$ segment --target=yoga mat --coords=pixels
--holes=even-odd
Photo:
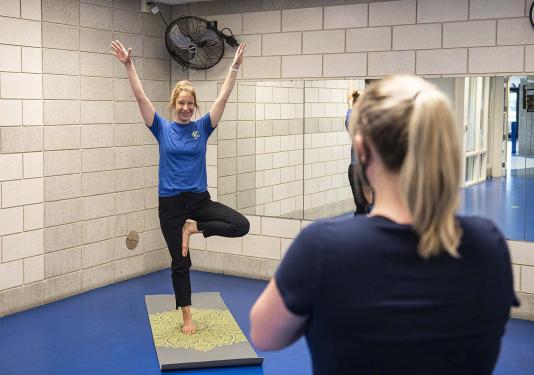
[[[182,320],[181,310],[175,310],[175,295],[146,295],[145,300],[156,351],[161,370],[171,370],[231,366],[252,365],[260,365],[263,361],[263,357],[258,357],[225,304],[219,293],[210,292],[208,293],[192,293],[192,306],[191,306],[193,318],[196,328],[196,334],[185,334],[180,331]]]

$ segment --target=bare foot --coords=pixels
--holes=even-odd
[[[190,334],[194,334],[195,332],[195,326],[193,323],[192,315],[190,306],[184,306],[182,307],[181,307],[183,319],[183,324],[181,330],[183,333]]]
[[[189,239],[191,234],[197,233],[199,232],[197,227],[196,222],[187,222],[183,225],[182,232],[182,256],[185,257],[187,256],[189,247]]]
[[[192,320],[193,319],[185,321],[184,322],[181,328],[181,331],[186,334],[195,334],[195,328],[196,328]]]

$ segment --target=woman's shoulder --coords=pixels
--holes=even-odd
[[[154,115],[154,123],[158,122],[157,123],[162,126],[166,126],[171,123],[171,120],[168,119],[162,116],[157,112],[155,112]]]
[[[462,231],[461,246],[473,248],[473,247],[480,248],[492,249],[507,248],[505,236],[494,223],[494,222],[488,219],[476,216],[458,216],[457,218],[460,224]]]
[[[500,232],[494,223],[489,219],[477,216],[456,216],[464,233],[476,235],[491,232]]]
[[[197,123],[202,123],[210,120],[210,113],[208,112],[202,115],[193,122]]]
[[[379,223],[366,216],[355,216],[351,213],[350,215],[317,220],[307,226],[302,230],[301,235],[310,240],[327,241],[327,243],[333,243],[337,241],[344,241],[352,237],[356,237],[361,238],[370,233]]]

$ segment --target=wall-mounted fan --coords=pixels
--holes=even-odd
[[[237,47],[239,44],[229,29],[217,30],[217,21],[210,21],[194,16],[183,16],[173,21],[167,28],[165,34],[165,41],[166,47],[172,58],[181,65],[184,69],[193,69],[202,70],[207,69],[217,64],[222,58],[224,54],[224,41],[233,47]],[[223,30],[228,30],[230,35],[224,34]]]
[[[168,51],[172,58],[183,67],[183,70],[191,69],[202,70],[208,69],[217,64],[222,58],[224,54],[225,42],[233,47],[237,47],[239,44],[230,29],[226,28],[218,30],[217,25],[217,21],[209,21],[199,17],[193,16],[182,16],[167,25],[158,7],[152,2],[147,3],[153,15],[159,13],[163,21],[167,27],[165,34],[165,44]],[[229,34],[223,33],[226,29]]]

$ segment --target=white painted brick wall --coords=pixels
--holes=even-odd
[[[280,78],[280,74],[281,70],[280,64],[281,58],[278,56],[274,56],[270,57],[249,57],[246,62],[243,66],[243,78],[249,79],[253,79],[257,78],[261,79],[270,78]]]
[[[30,20],[26,20],[7,17],[2,17],[0,24],[0,44],[17,45],[36,47],[41,47],[41,26],[40,22]]]
[[[38,256],[31,257],[23,260],[23,276],[24,284],[27,284],[42,280],[44,279],[44,258],[43,254]]]
[[[4,99],[38,99],[42,97],[41,91],[42,85],[42,78],[40,74],[20,73],[0,73],[0,79],[2,84],[0,88],[0,96]]]
[[[44,204],[35,204],[33,205],[28,205],[24,206],[23,211],[24,231],[28,231],[43,228],[44,224]]]
[[[282,56],[282,77],[320,77],[322,74],[322,55],[304,55],[300,56]]]
[[[22,72],[31,73],[42,73],[42,51],[40,48],[24,47],[22,49]]]
[[[395,74],[415,74],[415,51],[396,51],[394,52],[370,52],[368,55],[368,72],[369,76],[383,76]]]
[[[417,2],[417,23],[436,22],[441,22],[454,21],[467,20],[469,11],[468,7],[469,1],[467,0],[449,0],[445,1],[441,0],[425,0]]]
[[[15,99],[9,99],[7,100],[0,100],[0,111],[2,115],[0,119],[0,126],[21,126],[23,117],[22,115],[23,101]]]
[[[302,34],[298,32],[292,32],[288,33],[262,34],[262,41],[261,45],[262,49],[262,55],[266,56],[273,55],[287,55],[300,54],[302,50],[301,44]]]
[[[370,27],[372,28],[350,29],[346,31],[347,44],[346,48],[347,52],[381,51],[390,50],[392,45],[392,31],[390,27]]]
[[[515,18],[513,19],[503,19],[497,21],[497,45],[504,45],[529,44],[533,42],[534,36],[532,32],[532,26],[528,18]]]
[[[463,74],[467,73],[467,49],[440,49],[436,50],[427,50],[417,51],[416,59],[417,73],[422,75],[429,74]]]
[[[505,46],[501,47],[491,47],[469,48],[469,73],[478,73],[482,74],[496,72],[509,73],[522,71],[524,67],[524,48],[521,46]],[[514,58],[510,60],[509,56],[514,56]]]
[[[441,24],[429,24],[427,25],[393,26],[393,49],[398,50],[426,49],[439,48],[441,47],[441,42],[442,38],[441,31]]]
[[[261,12],[243,13],[243,34],[254,34],[274,32],[279,32],[281,27],[281,11],[267,11],[265,12]]]
[[[530,266],[521,266],[520,279],[520,288],[522,292],[529,293],[534,293],[534,267]]]
[[[331,30],[327,31],[313,31],[303,32],[303,54],[326,53],[337,53],[345,51],[345,30]]]
[[[0,181],[16,180],[22,178],[23,167],[22,160],[22,154],[0,154]]]
[[[12,208],[0,208],[0,235],[2,236],[23,231],[23,207],[14,207]]]
[[[23,175],[25,179],[43,177],[44,173],[43,168],[43,152],[35,152],[31,153],[23,153]]]
[[[3,182],[2,185],[2,207],[5,208],[43,202],[44,197],[43,188],[43,182],[42,178],[37,178],[35,179],[19,180]]]
[[[41,1],[39,0],[21,0],[21,18],[28,19],[37,20],[41,20]]]
[[[0,5],[0,16],[4,16],[20,18],[20,2],[15,1],[12,1],[8,2],[2,2]]]
[[[0,71],[5,72],[21,72],[22,63],[21,52],[21,47],[17,46],[4,45],[0,45],[0,55],[4,56],[0,62]]]
[[[391,1],[372,3],[369,4],[369,26],[397,25],[404,24],[414,24],[416,21],[416,0],[402,0],[400,1]]]
[[[282,11],[282,31],[293,31],[316,30],[322,29],[323,25],[323,8],[315,8],[291,9]]]
[[[354,4],[350,5],[347,5],[324,7],[324,29],[364,27],[368,25],[368,4]]]
[[[524,0],[509,0],[505,1],[495,0],[470,0],[469,19],[484,19],[493,18],[520,17],[524,15]]]
[[[489,46],[495,45],[496,39],[496,20],[483,20],[481,21],[453,22],[443,24],[443,48],[458,47]]]
[[[247,235],[243,240],[243,254],[245,255],[262,258],[276,259],[280,259],[281,245],[281,239],[277,237],[271,237],[255,235]]]
[[[2,262],[8,262],[43,254],[44,248],[43,230],[28,231],[9,235],[2,237]]]
[[[23,284],[23,260],[18,260],[20,261],[8,262],[0,264],[0,291],[3,290],[18,286]]]

